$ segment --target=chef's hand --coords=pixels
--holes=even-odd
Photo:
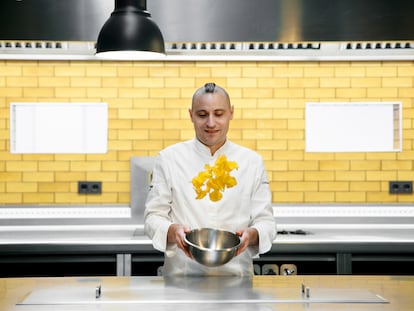
[[[184,238],[185,234],[192,230],[188,227],[183,225],[177,224],[171,224],[168,230],[167,237],[167,242],[170,243],[176,244],[178,248],[182,249],[186,255],[190,258],[192,258],[190,253],[189,253],[187,245],[185,243]]]
[[[237,256],[243,252],[248,246],[254,245],[258,245],[259,241],[259,237],[258,232],[255,228],[244,228],[237,231],[236,230],[236,235],[240,236],[241,241],[241,245],[238,250],[236,254],[236,256]]]

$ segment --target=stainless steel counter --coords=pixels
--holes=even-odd
[[[266,258],[280,255],[329,253],[337,255],[336,261],[350,260],[348,254],[366,253],[387,254],[408,254],[414,258],[414,207],[408,206],[377,206],[324,208],[319,206],[283,206],[274,208],[277,225],[278,234],[269,253]],[[16,219],[9,224],[0,224],[0,256],[52,254],[113,254],[117,256],[117,270],[119,275],[130,275],[132,256],[138,257],[143,255],[157,257],[162,261],[163,254],[153,249],[151,241],[144,235],[142,224],[132,225],[130,219],[124,224],[108,224],[108,217],[103,224],[96,220],[92,221],[82,218],[80,223],[77,219],[49,219],[36,226],[35,221],[26,224],[23,220]],[[113,215],[111,211],[107,215]]]
[[[192,310],[278,310],[366,310],[401,311],[410,310],[414,304],[412,292],[414,285],[414,277],[334,276],[256,276],[248,279],[235,277],[179,278],[167,279],[160,277],[104,277],[82,278],[54,278],[0,279],[0,309],[6,311],[19,311],[56,310],[67,311],[78,310]]]

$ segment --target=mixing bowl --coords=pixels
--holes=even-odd
[[[209,228],[202,228],[200,229],[195,229],[187,233],[184,238],[190,253],[195,261],[203,265],[210,267],[216,267],[224,264],[228,262],[233,258],[241,244],[241,240],[236,234],[229,231]]]

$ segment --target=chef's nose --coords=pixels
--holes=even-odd
[[[207,126],[210,127],[214,127],[215,125],[215,120],[214,115],[209,115],[207,119]]]

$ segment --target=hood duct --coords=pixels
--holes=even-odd
[[[375,60],[414,59],[414,1],[400,0],[234,0],[147,0],[147,7],[164,36],[167,60],[345,60]],[[113,0],[75,0],[67,1],[45,0],[26,0],[22,1],[0,1],[0,59],[88,59],[95,60],[95,44],[99,31],[113,10]]]

